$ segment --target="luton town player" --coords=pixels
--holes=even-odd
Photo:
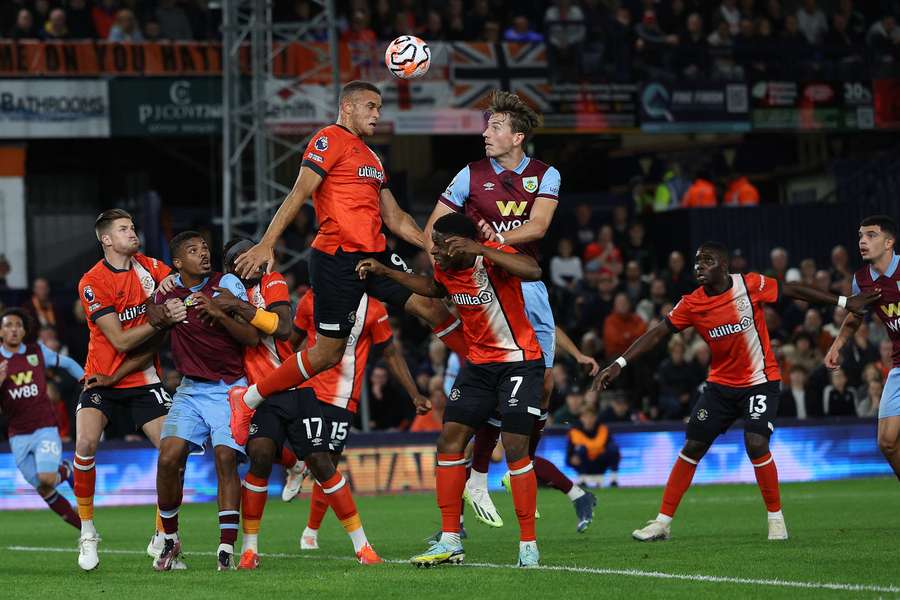
[[[436,259],[433,279],[390,269],[372,259],[363,260],[358,268],[361,277],[376,275],[389,277],[419,294],[436,298],[448,297],[457,305],[468,346],[467,361],[456,381],[447,403],[442,431],[438,441],[436,474],[437,502],[442,514],[442,534],[427,551],[410,559],[418,566],[463,562],[464,553],[460,537],[461,501],[466,479],[465,448],[475,431],[498,411],[502,418],[502,439],[510,472],[513,500],[520,527],[519,566],[536,566],[540,562],[535,533],[536,488],[537,482],[529,453],[529,442],[534,423],[539,417],[544,365],[540,346],[525,311],[521,280],[539,280],[542,272],[534,258],[519,253],[510,247],[491,242],[482,245],[475,241],[477,233],[474,223],[463,214],[451,213],[434,222],[432,256]]]
[[[179,474],[186,464],[188,453],[203,448],[208,437],[212,443],[218,481],[218,494],[220,541],[217,551],[217,566],[220,571],[234,568],[233,556],[239,521],[240,481],[237,471],[238,456],[244,454],[244,449],[231,436],[229,424],[230,415],[227,392],[232,385],[245,383],[243,359],[244,347],[258,345],[259,331],[241,318],[228,315],[213,299],[218,295],[226,292],[246,302],[246,289],[236,276],[212,272],[208,244],[198,232],[186,231],[176,235],[170,242],[173,264],[178,272],[173,290],[156,293],[155,301],[159,303],[172,299],[180,300],[187,308],[185,320],[172,327],[170,337],[175,369],[184,376],[177,389],[162,431],[157,468],[158,507],[163,524],[165,539],[164,548],[153,566],[158,571],[181,567],[181,544],[178,534],[178,514],[182,499],[182,488]]]
[[[376,299],[364,294],[360,302],[344,356],[339,364],[320,374],[302,386],[312,388],[321,404],[333,464],[337,466],[348,438],[352,423],[357,410],[370,351],[380,353],[390,372],[412,399],[418,414],[426,414],[431,408],[431,401],[419,392],[400,349],[393,340],[386,307]],[[318,531],[328,507],[327,498],[321,485],[316,483],[313,488],[307,524],[301,536],[301,550],[318,550]],[[314,315],[314,291],[309,291],[301,300],[296,310],[292,342],[298,345],[306,341],[308,347],[318,343]]]
[[[482,236],[514,247],[535,259],[539,258],[538,242],[545,237],[557,207],[561,178],[557,169],[525,154],[524,147],[534,129],[540,125],[541,117],[514,93],[495,91],[488,109],[489,119],[483,134],[486,158],[468,164],[459,171],[440,198],[426,226],[426,236],[435,218],[456,212],[463,213],[480,225]],[[554,362],[556,342],[556,329],[546,286],[542,281],[526,281],[521,284],[527,314],[541,346],[545,368],[541,406],[542,415],[535,425],[530,448],[537,478],[565,492],[573,503],[578,520],[577,530],[582,533],[593,519],[596,498],[575,485],[550,462],[535,455],[546,419],[553,382],[551,372]],[[494,418],[475,434],[471,474],[466,486],[466,499],[471,503],[475,518],[491,526],[502,527],[502,521],[488,493],[487,474],[490,458],[500,433],[499,423]]]
[[[641,336],[619,357],[596,377],[595,387],[606,388],[629,363],[653,348],[671,333],[693,327],[709,346],[712,356],[707,384],[688,421],[685,443],[668,478],[658,516],[632,535],[638,541],[667,540],[670,535],[670,525],[683,495],[690,485],[698,463],[718,436],[723,433],[740,417],[744,423],[744,440],[768,514],[768,539],[773,540],[788,539],[788,534],[782,511],[777,470],[768,443],[773,430],[780,389],[779,368],[771,348],[762,305],[777,302],[782,296],[812,303],[838,305],[858,314],[878,296],[837,296],[797,283],[784,283],[756,273],[732,274],[728,272],[729,254],[724,245],[707,241],[696,252],[694,274],[701,287],[682,297],[663,322]]]
[[[105,255],[81,279],[78,285],[79,296],[87,317],[90,336],[85,371],[88,384],[97,376],[112,376],[126,359],[127,353],[151,343],[161,328],[179,321],[185,313],[179,306],[155,307],[148,300],[159,283],[171,272],[163,262],[139,253],[140,244],[131,216],[121,208],[102,212],[95,222],[95,234]],[[143,369],[129,374],[114,385],[85,389],[79,400],[76,415],[74,491],[82,524],[78,564],[84,570],[95,569],[99,563],[97,548],[100,538],[94,525],[95,457],[97,446],[111,414],[117,406],[127,409],[135,426],[142,429],[152,443],[158,447],[164,419],[171,401],[160,380],[158,360],[153,360]],[[157,517],[157,531],[162,528]]]
[[[384,168],[379,158],[362,139],[374,134],[382,103],[380,90],[369,82],[355,81],[344,86],[339,99],[337,123],[324,128],[314,135],[305,152],[295,184],[274,217],[260,243],[239,258],[235,271],[245,278],[266,264],[271,268],[274,262],[273,248],[279,237],[311,194],[320,227],[313,243],[310,259],[310,281],[315,294],[315,319],[319,337],[315,346],[303,350],[264,379],[247,390],[236,390],[231,396],[235,434],[237,441],[245,441],[253,410],[269,395],[298,386],[318,373],[335,365],[342,359],[362,295],[367,294],[422,318],[432,325],[433,330],[452,350],[464,353],[464,340],[457,321],[440,302],[414,294],[385,277],[374,277],[361,282],[354,271],[357,263],[365,257],[378,257],[396,269],[407,268],[400,257],[387,251],[382,225],[386,225],[397,236],[418,247],[424,244],[422,232],[410,215],[401,210],[386,184]]]
[[[239,569],[256,569],[259,565],[258,534],[268,494],[268,482],[273,462],[282,455],[281,449],[285,442],[302,458],[317,481],[325,503],[332,506],[352,541],[359,562],[363,564],[377,564],[382,562],[368,542],[349,487],[329,455],[329,429],[320,404],[312,388],[301,388],[275,394],[254,413],[247,449],[251,464],[243,483],[241,508],[244,535]],[[251,382],[266,375],[292,354],[291,349],[283,347],[292,330],[288,288],[283,276],[276,272],[264,273],[260,277],[244,281],[249,287],[251,306],[225,293],[213,300],[226,311],[238,314],[261,331],[262,339],[258,346],[245,348],[244,361],[248,377]],[[251,242],[243,240],[225,248],[225,269],[231,271],[236,258],[252,246]]]
[[[884,324],[889,338],[893,345],[892,367],[885,382],[879,406],[879,415],[877,435],[878,445],[896,475],[900,480],[900,257],[895,252],[898,231],[896,222],[890,216],[879,215],[866,218],[860,224],[858,245],[861,256],[866,265],[855,273],[852,283],[853,294],[880,291],[881,295],[873,311]],[[840,364],[842,349],[860,326],[863,318],[851,313],[846,317],[838,335],[825,357],[826,367],[836,369]]]
[[[18,468],[27,482],[35,488],[50,508],[72,526],[80,530],[81,523],[67,499],[57,493],[56,488],[61,482],[71,480],[72,466],[61,459],[62,446],[55,413],[47,391],[46,367],[56,367],[64,369],[76,379],[81,379],[84,370],[73,359],[59,354],[39,343],[23,343],[27,335],[29,319],[25,311],[16,308],[6,310],[0,316],[0,410],[7,419],[10,446]]]

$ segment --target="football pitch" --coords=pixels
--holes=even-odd
[[[214,504],[186,505],[181,512],[182,537],[188,571],[154,573],[144,550],[153,526],[153,507],[97,508],[96,523],[104,542],[100,546],[101,565],[95,572],[83,573],[77,566],[76,532],[47,510],[0,513],[3,554],[2,598],[249,598],[253,597],[418,598],[680,598],[764,597],[769,598],[900,598],[898,539],[900,532],[900,487],[894,479],[866,479],[783,485],[784,510],[791,539],[785,542],[767,541],[765,511],[756,485],[703,486],[690,489],[678,512],[671,541],[643,544],[630,540],[631,531],[656,515],[661,489],[605,489],[597,491],[599,503],[594,522],[585,534],[575,533],[576,518],[570,503],[559,491],[541,489],[538,504],[542,516],[537,525],[543,566],[532,570],[516,569],[517,525],[510,497],[502,492],[492,494],[506,525],[495,530],[467,518],[466,564],[418,570],[405,561],[426,547],[422,540],[439,528],[439,515],[432,495],[363,497],[357,500],[368,536],[387,564],[367,567],[356,564],[350,542],[330,512],[319,534],[320,551],[300,553],[298,542],[309,502],[303,497],[288,505],[273,497],[267,505],[260,536],[261,567],[256,571],[216,572],[214,554],[219,538]]]

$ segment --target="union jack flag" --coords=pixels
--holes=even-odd
[[[545,45],[541,43],[520,44],[514,43],[497,44],[479,43],[452,43],[450,78],[454,91],[454,106],[458,108],[484,107],[487,97],[495,88],[513,92],[541,111],[550,109],[547,56]]]

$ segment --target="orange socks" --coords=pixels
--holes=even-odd
[[[368,544],[357,509],[348,484],[340,472],[336,471],[332,477],[324,482],[319,482],[328,502],[340,521],[342,526],[348,534],[354,546],[354,551],[358,553]]]
[[[242,483],[241,496],[241,516],[242,530],[244,534],[258,534],[260,527],[260,522],[262,518],[268,495],[268,485],[267,481],[248,472]]]
[[[770,452],[764,456],[751,461],[753,465],[758,485],[767,509],[768,513],[775,513],[781,510],[781,504],[778,475],[776,465]]]
[[[697,462],[679,453],[678,457],[671,471],[663,494],[663,498],[660,510],[660,514],[670,518],[674,517],[675,512],[684,494],[689,487],[697,467]]]
[[[74,460],[74,493],[77,501],[79,518],[83,521],[92,521],[94,512],[94,497],[96,476],[95,463],[95,457],[83,457],[76,454]]]
[[[463,453],[455,454],[443,454],[439,453],[437,458],[436,479],[436,493],[437,501],[442,517],[442,531],[449,533],[459,533],[460,529],[461,500],[466,480],[466,460]]]
[[[321,485],[315,482],[312,492],[310,510],[308,518],[307,527],[312,530],[319,530],[329,505],[329,501]]]
[[[317,374],[312,368],[308,358],[308,350],[303,350],[285,361],[269,375],[257,383],[257,392],[265,398],[282,391],[288,390],[301,384]]]
[[[517,461],[509,462],[510,479],[511,489],[515,510],[520,526],[520,542],[530,542],[536,540],[535,522],[537,481],[530,456]]]

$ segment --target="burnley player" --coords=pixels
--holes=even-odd
[[[284,454],[281,450],[286,442],[303,459],[316,481],[324,503],[332,506],[353,543],[357,558],[361,564],[378,564],[382,562],[367,540],[350,488],[329,455],[329,439],[335,435],[312,388],[302,388],[275,394],[254,413],[247,450],[251,463],[242,485],[241,500],[243,545],[238,569],[256,569],[259,565],[258,538],[260,525],[268,495],[268,482],[273,462]],[[283,276],[276,272],[259,272],[258,277],[243,281],[249,288],[250,305],[223,291],[214,301],[227,312],[239,315],[259,330],[262,337],[259,345],[245,348],[244,365],[250,382],[260,380],[293,354],[287,342],[291,331],[291,321],[289,291]],[[239,240],[225,248],[225,269],[232,273],[235,259],[253,245],[247,240]]]
[[[263,265],[274,266],[274,245],[311,194],[320,227],[313,243],[310,259],[310,281],[315,294],[315,317],[319,340],[315,346],[303,350],[247,391],[237,390],[231,395],[234,432],[238,442],[245,441],[254,409],[269,395],[295,387],[342,361],[361,297],[365,293],[419,317],[430,323],[434,331],[451,350],[464,353],[464,340],[455,317],[440,302],[414,294],[385,277],[373,277],[361,282],[354,270],[358,262],[367,257],[377,257],[396,269],[408,268],[400,257],[387,251],[382,225],[407,242],[421,248],[424,243],[422,232],[410,215],[403,211],[386,185],[385,170],[379,158],[362,139],[374,134],[382,103],[380,90],[369,82],[355,81],[344,86],[340,94],[337,123],[318,131],[307,146],[294,187],[278,210],[260,242],[237,260],[236,271],[243,277],[253,274]]]
[[[352,422],[357,411],[370,352],[380,353],[390,372],[411,398],[418,414],[426,414],[431,408],[431,401],[420,393],[399,347],[394,341],[385,306],[376,299],[363,294],[344,356],[339,364],[303,384],[303,388],[311,388],[322,405],[322,411],[333,465],[337,467],[348,439]],[[301,550],[318,550],[318,531],[328,509],[327,496],[320,484],[314,483],[307,524],[301,536]],[[314,292],[310,291],[299,301],[294,320],[294,332],[291,337],[291,342],[297,346],[305,342],[309,346],[315,345],[318,339],[314,316]]]
[[[78,381],[83,377],[83,369],[73,359],[59,354],[40,343],[24,343],[28,330],[29,318],[24,310],[12,308],[0,314],[0,410],[5,416],[8,423],[9,444],[17,466],[26,481],[35,488],[50,508],[66,522],[80,530],[81,523],[67,499],[55,490],[64,481],[71,483],[72,466],[61,458],[62,444],[53,407],[47,392],[47,367],[62,368]]]
[[[240,318],[228,315],[213,300],[223,289],[246,302],[247,296],[244,286],[235,275],[212,272],[209,248],[200,233],[187,231],[175,236],[170,243],[173,264],[178,272],[173,290],[156,294],[155,301],[159,303],[176,298],[187,307],[186,319],[171,329],[171,347],[176,368],[183,378],[176,392],[162,431],[157,468],[158,506],[164,529],[165,545],[154,565],[155,570],[169,570],[181,564],[181,545],[178,535],[178,512],[183,498],[179,472],[185,466],[188,453],[203,448],[207,438],[212,439],[218,484],[220,543],[217,552],[218,570],[226,570],[234,567],[233,555],[239,520],[240,482],[237,471],[238,456],[244,454],[244,449],[232,438],[229,425],[230,411],[226,393],[231,386],[245,384],[243,357],[244,347],[257,345],[259,341],[258,329]]]
[[[139,253],[140,244],[131,215],[122,209],[111,209],[100,214],[95,223],[95,234],[105,255],[81,279],[78,285],[79,297],[88,320],[89,340],[85,379],[89,384],[97,376],[112,376],[125,361],[128,353],[152,343],[160,334],[160,329],[180,321],[184,315],[183,307],[156,308],[148,299],[171,270],[163,262]],[[98,545],[100,538],[94,525],[95,457],[98,443],[112,413],[118,407],[126,410],[136,428],[141,428],[153,445],[159,447],[162,425],[171,401],[160,380],[158,360],[151,360],[144,368],[129,374],[113,385],[94,387],[82,392],[76,411],[76,426],[74,490],[81,522],[78,563],[83,570],[92,570],[99,564]],[[161,523],[157,514],[157,532],[161,531]]]
[[[534,258],[517,252],[513,248],[490,242],[482,245],[475,241],[477,234],[474,223],[464,215],[453,212],[434,222],[432,254],[435,260],[434,279],[390,269],[372,259],[363,260],[358,267],[361,278],[371,274],[386,276],[419,294],[435,298],[449,297],[458,307],[468,348],[467,361],[456,381],[447,403],[442,431],[438,441],[436,474],[437,502],[442,514],[442,535],[425,552],[412,558],[411,562],[418,566],[461,562],[465,557],[460,537],[461,502],[466,480],[465,448],[477,429],[499,410],[502,418],[502,439],[510,472],[513,500],[520,527],[519,566],[537,566],[540,561],[535,532],[536,491],[537,482],[529,453],[529,442],[535,421],[539,418],[543,373],[541,349],[525,311],[521,280],[539,280],[542,272]]]
[[[706,386],[688,421],[685,443],[668,478],[658,516],[631,535],[638,541],[667,540],[670,536],[670,525],[683,495],[689,487],[699,462],[719,435],[723,433],[740,417],[744,422],[744,440],[768,514],[768,540],[783,540],[788,538],[781,502],[776,464],[769,448],[769,439],[773,431],[780,390],[780,371],[771,348],[762,305],[776,303],[782,296],[812,303],[838,305],[858,314],[878,296],[837,296],[802,284],[784,283],[756,273],[732,274],[728,272],[729,254],[724,245],[707,241],[696,252],[694,273],[700,287],[690,294],[683,296],[664,321],[638,338],[624,353],[598,375],[594,383],[595,388],[605,389],[629,363],[655,347],[671,333],[693,327],[710,347],[712,358]]]
[[[484,132],[485,158],[468,164],[458,172],[438,201],[425,229],[426,239],[434,221],[444,215],[457,212],[467,215],[478,224],[484,238],[513,246],[524,253],[539,260],[539,242],[545,237],[557,207],[561,178],[557,169],[525,154],[524,148],[534,129],[540,125],[542,117],[512,92],[495,91],[488,108],[489,118]],[[593,519],[596,498],[573,484],[550,462],[535,455],[546,420],[553,383],[551,374],[555,356],[556,329],[546,285],[540,280],[522,282],[522,289],[527,315],[541,346],[545,368],[541,402],[542,416],[536,423],[530,446],[530,453],[538,479],[566,492],[573,503],[578,519],[578,531],[583,532]],[[500,434],[499,423],[493,418],[475,436],[470,477],[466,485],[466,499],[471,503],[475,518],[495,528],[503,525],[487,489],[487,474],[490,456]]]
[[[855,273],[852,283],[853,294],[867,294],[877,291],[881,293],[874,312],[884,324],[889,338],[893,344],[892,367],[885,382],[880,402],[877,436],[878,445],[896,475],[900,480],[900,267],[900,256],[894,253],[898,231],[896,222],[890,216],[879,215],[866,218],[860,224],[858,245],[862,259],[867,264]],[[841,351],[862,323],[862,317],[849,313],[843,323],[839,333],[825,357],[826,367],[837,370],[841,361]]]

